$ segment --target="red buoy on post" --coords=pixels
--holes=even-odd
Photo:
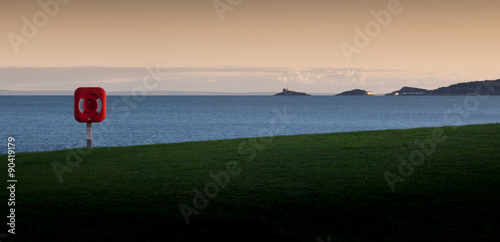
[[[81,122],[87,123],[87,148],[92,148],[92,122],[101,122],[105,119],[106,115],[106,93],[104,89],[99,87],[81,87],[76,89],[74,95],[74,116],[76,121]]]

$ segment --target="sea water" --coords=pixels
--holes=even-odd
[[[500,96],[404,96],[394,97],[384,96],[358,97],[322,96],[298,97],[252,96],[107,96],[107,119],[100,123],[93,123],[93,147],[114,146],[122,146],[225,139],[248,137],[345,132],[368,130],[404,129],[422,127],[434,127],[454,125],[500,123]],[[86,147],[86,124],[74,121],[73,96],[0,96],[0,109],[1,137],[6,145],[8,136],[16,138],[16,152],[34,152]],[[8,152],[6,148],[0,150],[4,154]]]

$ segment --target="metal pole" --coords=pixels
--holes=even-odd
[[[92,124],[93,123],[89,122],[87,124],[87,148],[90,149],[92,148]]]

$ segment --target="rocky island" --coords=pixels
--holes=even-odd
[[[354,90],[343,92],[339,94],[335,95],[338,96],[371,96],[374,94],[370,91],[369,91],[358,89],[354,89]]]
[[[391,96],[408,95],[427,95],[431,92],[429,90],[425,89],[418,88],[412,87],[404,87],[399,90],[398,90],[385,95],[387,96]]]
[[[275,94],[274,96],[311,96],[311,95],[306,93],[300,92],[291,91],[291,90],[287,88],[283,88],[283,91],[280,93]]]

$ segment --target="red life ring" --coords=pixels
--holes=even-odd
[[[75,92],[74,105],[75,119],[80,122],[100,122],[104,120],[106,113],[106,100],[105,91],[101,88],[78,88]]]

